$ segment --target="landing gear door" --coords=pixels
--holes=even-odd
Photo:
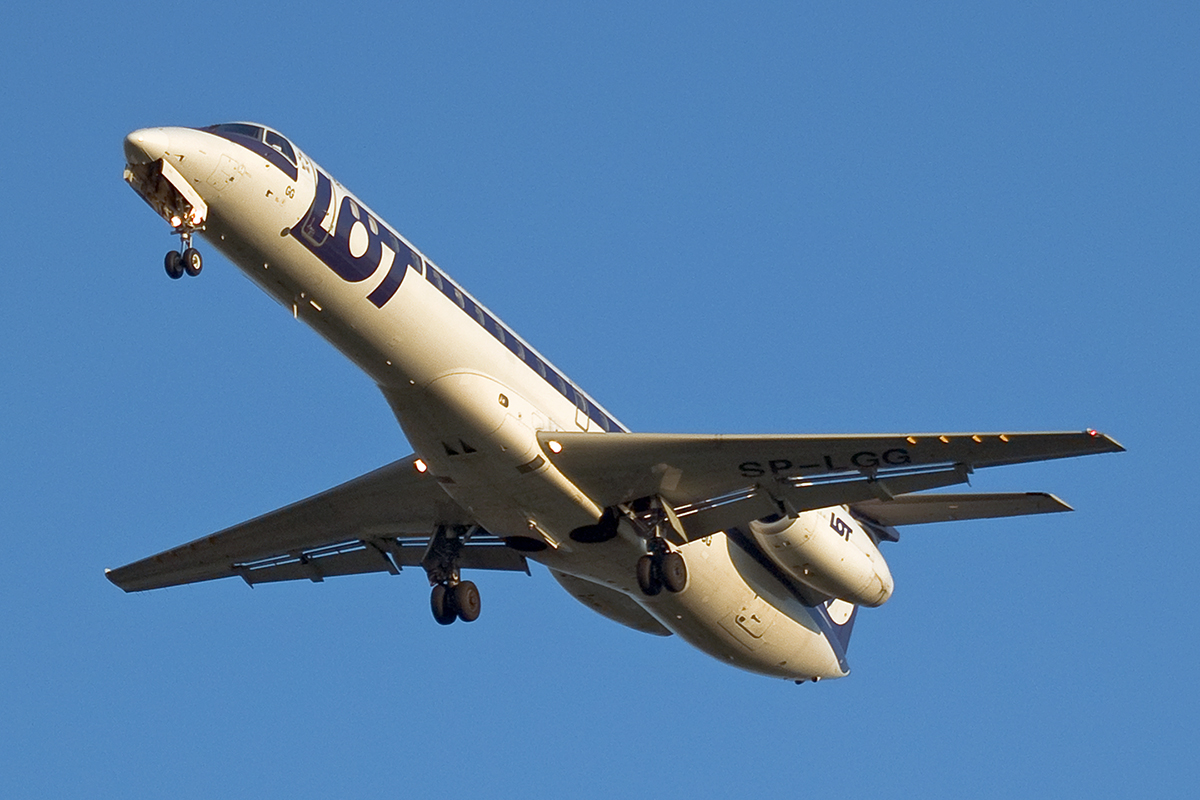
[[[125,166],[124,178],[141,197],[175,229],[190,230],[202,229],[207,216],[208,205],[171,164],[162,159],[149,163]]]

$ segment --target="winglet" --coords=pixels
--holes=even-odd
[[[1110,446],[1101,452],[1125,452],[1125,448],[1114,439],[1092,428],[1086,428],[1085,433],[1094,438],[1102,440]]]

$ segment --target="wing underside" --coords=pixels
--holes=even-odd
[[[934,434],[846,436],[725,436],[543,432],[539,436],[546,457],[599,506],[612,509],[646,498],[660,498],[676,518],[682,538],[689,540],[774,514],[847,504],[883,529],[897,525],[1070,510],[1052,495],[916,495],[912,493],[966,482],[976,468],[1123,450],[1114,440],[1093,431],[1071,433]],[[456,555],[461,568],[529,571],[524,557],[487,532],[445,494],[431,475],[415,470],[413,455],[295,504],[108,572],[110,581],[129,592],[235,576],[251,584],[372,572],[398,573],[403,567],[421,564],[435,530],[451,527],[465,544]]]
[[[1078,432],[1013,433],[956,433],[814,436],[756,436],[649,434],[598,435],[570,432],[544,432],[539,435],[546,457],[591,498],[603,507],[622,506],[646,497],[658,497],[670,505],[677,516],[683,537],[689,540],[777,513],[793,513],[838,505],[853,505],[865,514],[906,524],[1069,510],[1059,499],[1044,495],[953,495],[946,499],[919,499],[914,493],[966,483],[975,469],[1123,450],[1117,442],[1094,430]]]
[[[251,584],[300,579],[320,581],[329,576],[375,572],[398,573],[402,567],[420,565],[433,531],[439,526],[454,526],[467,540],[458,560],[460,567],[528,571],[524,557],[475,525],[467,513],[449,499],[433,478],[414,469],[415,456],[388,465],[322,493],[241,524],[107,572],[108,579],[126,591],[138,591],[235,576]]]

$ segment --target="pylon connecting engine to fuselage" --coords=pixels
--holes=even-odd
[[[890,598],[894,585],[890,571],[875,542],[863,527],[842,506],[801,512],[795,517],[753,521],[749,525],[751,535],[766,554],[792,577],[819,592],[857,605],[880,606]]]

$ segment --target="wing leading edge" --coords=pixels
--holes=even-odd
[[[306,499],[251,520],[107,572],[108,579],[127,593],[239,575],[249,584],[298,579],[320,581],[329,576],[370,572],[398,573],[401,567],[419,565],[435,526],[456,525],[471,535],[459,562],[462,567],[529,571],[524,557],[485,532],[473,527],[473,520],[439,488],[433,478],[414,469],[415,456],[410,456]]]

